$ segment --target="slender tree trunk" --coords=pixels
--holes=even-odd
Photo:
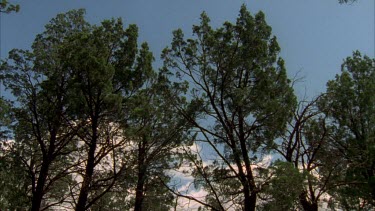
[[[250,204],[249,210],[254,211],[256,210],[256,206],[257,196],[256,194],[252,193],[249,198]]]
[[[244,197],[245,195],[244,204],[244,211],[255,211],[256,205],[256,196],[255,194],[251,194],[250,189],[249,191],[249,187],[244,188]]]
[[[92,179],[94,167],[94,158],[95,150],[96,146],[95,145],[91,145],[93,146],[90,146],[88,159],[85,172],[85,176],[84,176],[82,185],[81,187],[79,196],[78,200],[75,211],[84,211],[87,201],[89,190],[90,183],[92,182]]]
[[[138,174],[138,178],[136,190],[135,206],[134,211],[142,211],[142,207],[144,198],[144,178],[145,174],[143,172],[139,172]]]
[[[252,174],[250,159],[248,155],[248,151],[245,143],[246,141],[244,129],[244,123],[245,125],[244,117],[242,112],[242,108],[239,108],[238,114],[239,116],[239,138],[241,150],[241,154],[244,162],[245,163],[246,173],[246,177],[245,181],[248,185],[244,186],[245,202],[245,211],[255,211],[256,205],[256,200],[257,198],[256,193],[253,192],[255,188],[254,178]]]
[[[256,205],[257,195],[253,193],[250,190],[250,189],[249,185],[244,185],[243,189],[244,199],[244,211],[255,211],[256,209]]]
[[[238,151],[237,150],[235,146],[231,149],[233,149],[234,158],[236,162],[236,164],[239,170],[239,177],[238,179],[240,180],[243,187],[242,194],[243,192],[244,198],[244,211],[255,211],[256,205],[256,194],[252,193],[252,191],[254,188],[255,187],[251,187],[250,188],[249,179],[252,179],[252,175],[248,175],[253,173],[251,171],[246,173],[248,174],[246,175],[242,168],[243,166],[240,164],[242,163],[240,158],[239,155],[242,154]]]
[[[93,130],[92,138],[91,142],[89,146],[88,158],[86,166],[85,173],[80,191],[78,201],[75,210],[78,211],[82,211],[86,210],[86,206],[89,192],[90,186],[91,183],[95,165],[95,152],[97,145],[97,119],[93,119],[92,126],[92,132]]]
[[[48,151],[43,153],[43,160],[40,172],[39,173],[36,188],[34,193],[33,191],[32,201],[32,205],[31,210],[34,211],[39,211],[41,207],[41,203],[44,195],[44,189],[48,174],[49,174],[49,170],[51,163],[54,158],[53,153],[55,152],[56,132],[57,131],[53,131],[52,130],[51,135],[49,142],[49,146]]]
[[[40,172],[38,178],[35,192],[33,193],[32,200],[32,205],[31,210],[34,211],[39,211],[41,206],[42,199],[44,194],[44,188],[49,169],[50,163],[48,158],[45,158],[43,161]]]

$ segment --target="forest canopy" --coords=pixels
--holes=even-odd
[[[289,77],[285,60],[280,56],[281,48],[262,11],[252,14],[243,4],[235,21],[227,21],[214,28],[208,14],[203,11],[198,22],[189,32],[178,29],[172,32],[171,43],[161,52],[162,68],[154,68],[154,55],[147,42],[140,43],[138,25],[125,24],[121,18],[104,20],[97,25],[86,21],[84,9],[72,10],[55,16],[36,37],[29,49],[14,49],[0,62],[1,79],[8,94],[0,98],[0,210],[52,210],[56,209],[81,210],[179,210],[184,202],[196,204],[195,210],[298,210],[316,211],[325,204],[332,209],[355,210],[372,210],[375,205],[375,59],[356,51],[343,60],[340,73],[326,83],[326,91],[311,99],[297,97],[293,79]],[[3,0],[0,8],[3,13],[17,12],[20,7]]]

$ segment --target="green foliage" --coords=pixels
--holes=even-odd
[[[99,207],[111,206],[117,199],[109,199],[98,200],[107,193],[113,196],[121,197],[121,194],[112,193],[111,188],[117,189],[117,179],[127,167],[123,165],[130,165],[131,161],[121,157],[122,151],[111,152],[116,149],[124,149],[129,137],[128,131],[127,115],[129,111],[125,109],[130,100],[145,83],[152,71],[151,63],[153,58],[145,42],[138,51],[137,44],[137,26],[131,25],[125,30],[121,19],[104,20],[100,26],[91,26],[82,31],[66,37],[63,48],[59,48],[59,55],[63,56],[63,67],[71,72],[72,76],[70,94],[71,98],[72,113],[78,121],[83,122],[89,121],[80,131],[80,140],[86,144],[81,148],[88,160],[85,170],[81,172],[85,179],[80,191],[77,209],[86,209],[90,206]],[[110,170],[97,171],[98,166],[109,166],[113,166]],[[112,164],[105,159],[105,155],[112,156]],[[120,134],[125,135],[119,140],[114,138]],[[115,129],[123,132],[114,133]]]
[[[128,44],[136,42],[136,27],[131,26],[125,31],[121,20],[114,20],[104,21],[101,26],[92,26],[84,20],[84,10],[74,10],[63,14],[59,14],[46,25],[46,30],[37,36],[30,51],[18,50],[12,50],[7,61],[2,65],[3,75],[6,79],[6,87],[11,90],[17,101],[13,110],[17,119],[14,131],[16,144],[20,147],[16,150],[22,157],[21,169],[29,174],[25,179],[28,189],[22,190],[33,196],[33,209],[40,209],[35,207],[34,199],[41,196],[49,202],[43,201],[43,206],[49,206],[49,203],[61,203],[71,196],[68,186],[77,192],[76,177],[72,172],[84,173],[79,169],[80,155],[85,153],[85,147],[79,144],[78,140],[88,143],[94,140],[89,146],[100,145],[101,149],[106,149],[103,154],[100,150],[96,156],[95,164],[100,164],[104,156],[110,152],[115,156],[115,146],[108,144],[108,136],[116,133],[112,132],[107,133],[106,127],[110,123],[114,123],[122,121],[120,113],[122,105],[122,93],[132,92],[129,84],[134,84],[139,88],[142,84],[143,70],[137,68],[142,62],[138,56],[132,59],[140,61],[127,69],[119,65],[127,54],[137,55],[137,49],[135,44],[135,52],[124,51]],[[110,181],[99,185],[110,187],[114,177],[109,171],[97,176],[98,180]],[[119,81],[112,83],[116,71],[127,71],[131,74]],[[105,187],[92,192],[91,196],[97,198],[107,191]],[[88,120],[96,121],[95,126]],[[101,130],[101,134],[94,134]],[[98,185],[93,182],[93,186]]]
[[[23,166],[23,155],[19,153],[21,151],[14,149],[20,147],[18,144],[11,141],[6,142],[2,142],[0,149],[0,210],[8,210],[6,209],[14,210],[26,210],[30,208],[31,199],[30,196],[30,192],[28,192],[28,175]]]
[[[171,176],[167,176],[167,170],[175,168],[179,166],[181,154],[178,152],[177,148],[184,144],[187,136],[186,132],[189,126],[182,116],[175,114],[178,113],[177,108],[169,104],[177,99],[170,100],[172,93],[179,93],[183,92],[180,87],[170,81],[168,76],[169,72],[161,70],[158,73],[153,71],[150,65],[153,58],[151,53],[148,53],[148,46],[143,44],[140,54],[143,59],[138,59],[138,65],[145,75],[143,77],[147,79],[142,87],[138,89],[134,95],[125,101],[125,105],[127,124],[126,136],[130,138],[135,146],[134,163],[134,176],[136,180],[135,189],[138,193],[135,198],[135,209],[143,209],[148,210],[152,208],[163,210],[170,209],[173,204],[173,196],[163,184],[168,184]],[[179,105],[183,106],[183,102]],[[142,205],[138,204],[142,201]]]
[[[335,127],[335,136],[333,140],[335,148],[339,150],[343,159],[347,166],[343,171],[341,180],[343,184],[338,189],[342,204],[349,209],[369,205],[374,206],[375,202],[375,185],[374,181],[375,163],[375,138],[375,105],[375,60],[366,56],[362,56],[360,52],[355,51],[352,57],[349,57],[343,62],[341,74],[336,76],[335,80],[332,80],[327,83],[327,94],[322,101],[320,106],[330,119]]]
[[[200,23],[192,27],[193,37],[186,39],[182,30],[174,31],[171,46],[163,51],[164,66],[157,72],[152,68],[153,55],[146,42],[138,46],[138,28],[134,24],[125,28],[121,19],[106,20],[98,25],[92,25],[84,20],[85,10],[74,10],[58,15],[47,24],[43,33],[37,35],[30,50],[15,49],[9,52],[9,57],[1,65],[1,78],[13,96],[14,102],[0,98],[0,119],[1,139],[12,137],[15,141],[0,141],[0,209],[54,209],[53,204],[61,205],[76,201],[77,210],[167,210],[176,205],[171,190],[181,198],[181,193],[165,186],[173,182],[170,170],[178,168],[185,162],[192,168],[184,172],[192,176],[195,189],[204,189],[208,194],[203,198],[194,198],[203,206],[198,210],[253,210],[257,209],[270,210],[315,209],[321,195],[327,192],[346,209],[370,209],[374,207],[375,187],[375,60],[356,52],[344,61],[341,74],[327,83],[327,93],[314,101],[296,106],[296,98],[287,75],[283,58],[279,58],[280,48],[262,11],[253,16],[243,5],[235,23],[225,22],[220,28],[212,29],[207,13],[201,13]],[[277,162],[270,167],[256,166],[271,149],[277,150],[287,162]],[[2,13],[18,12],[20,6],[1,0],[0,9]],[[338,0],[343,4],[350,1]]]
[[[235,198],[237,200],[229,200],[237,207],[245,206],[245,210],[255,206],[254,199],[257,193],[254,175],[251,169],[251,165],[262,153],[267,151],[267,147],[273,140],[281,135],[286,128],[286,122],[291,116],[291,111],[295,104],[295,97],[285,70],[284,61],[278,56],[280,49],[276,37],[271,36],[271,27],[266,24],[264,15],[261,11],[253,17],[247,10],[245,6],[242,6],[235,25],[226,21],[221,28],[213,29],[210,25],[210,20],[206,14],[202,12],[200,25],[193,26],[194,39],[185,39],[182,30],[173,31],[173,40],[170,48],[166,48],[163,52],[164,66],[174,71],[177,77],[183,78],[190,82],[191,86],[190,93],[191,104],[189,110],[181,109],[184,116],[200,133],[198,140],[211,147],[211,151],[216,154],[218,161],[212,165],[204,166],[195,161],[195,176],[209,193],[206,200],[214,209],[224,209],[224,201]]]
[[[69,152],[67,145],[72,135],[70,128],[66,123],[63,114],[66,108],[65,90],[60,89],[64,82],[56,82],[52,83],[47,79],[42,82],[43,74],[33,71],[34,67],[32,63],[36,58],[34,54],[30,52],[19,50],[14,50],[10,53],[9,60],[4,67],[6,80],[4,85],[11,90],[17,100],[11,110],[14,114],[16,121],[13,128],[14,138],[13,146],[10,150],[9,155],[15,154],[19,156],[17,167],[21,171],[25,173],[24,177],[19,178],[19,184],[25,184],[18,194],[21,196],[28,196],[34,198],[39,194],[48,192],[52,194],[54,192],[58,194],[48,195],[51,200],[59,200],[62,189],[63,190],[67,188],[60,184],[57,192],[53,190],[59,182],[61,171],[65,171],[66,166],[59,162],[53,162],[60,159],[64,160],[66,153]],[[49,173],[49,169],[54,171]],[[45,202],[45,206],[50,205]],[[46,186],[47,182],[50,185]]]
[[[6,140],[11,137],[10,136],[11,129],[10,128],[14,118],[13,117],[11,110],[12,105],[11,102],[1,97],[0,100],[0,140]],[[1,147],[1,142],[0,145]]]
[[[289,162],[285,162],[277,161],[274,165],[270,167],[269,171],[272,176],[267,185],[262,193],[265,195],[266,200],[262,202],[261,209],[266,210],[293,210],[298,207],[300,194],[303,192],[306,175],[300,172],[293,164]]]

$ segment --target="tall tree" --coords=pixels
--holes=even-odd
[[[134,24],[125,30],[121,20],[113,20],[103,21],[100,26],[92,26],[84,20],[84,10],[78,10],[59,15],[46,26],[46,31],[38,35],[32,47],[32,51],[14,50],[10,53],[9,60],[2,67],[6,70],[7,86],[17,98],[15,113],[17,114],[16,141],[24,152],[21,153],[24,166],[29,175],[32,192],[32,210],[47,209],[52,206],[66,202],[67,196],[75,205],[77,210],[86,210],[94,204],[114,186],[119,175],[123,172],[124,159],[118,156],[123,153],[119,149],[127,139],[122,137],[120,127],[122,101],[133,94],[136,90],[142,86],[145,76],[144,67],[151,66],[151,60],[140,58],[144,55],[137,55],[137,28]],[[145,44],[141,51],[147,56],[148,48]],[[51,191],[53,187],[60,187],[59,192]],[[60,197],[54,197],[58,192]],[[65,190],[61,185],[69,188]],[[69,177],[74,180],[65,180]]]
[[[290,164],[306,178],[298,184],[294,185],[300,187],[296,202],[294,206],[299,206],[306,210],[317,211],[319,204],[329,191],[335,187],[337,177],[341,172],[342,166],[346,165],[341,162],[339,153],[333,148],[330,140],[333,128],[329,124],[327,119],[323,112],[318,107],[318,102],[322,99],[324,94],[310,101],[301,100],[294,111],[294,117],[288,123],[288,129],[285,135],[280,139],[275,141],[275,150],[282,156],[283,160]],[[293,180],[292,176],[290,179]]]
[[[11,90],[16,99],[14,111],[17,122],[15,129],[15,145],[19,145],[18,149],[22,155],[21,160],[29,175],[32,197],[31,210],[44,210],[57,203],[61,203],[64,199],[64,196],[55,197],[48,195],[49,201],[45,200],[44,195],[48,192],[50,193],[57,181],[67,176],[66,163],[60,161],[65,159],[70,160],[66,156],[69,152],[66,147],[74,137],[75,131],[67,114],[69,109],[68,100],[68,88],[69,74],[58,64],[62,61],[56,55],[62,41],[61,38],[66,33],[70,33],[74,30],[82,30],[85,24],[82,24],[83,10],[59,15],[48,24],[45,32],[37,36],[32,47],[32,51],[19,50],[15,49],[10,52],[8,61],[2,66],[4,71],[6,87]]]
[[[152,61],[149,57],[150,51],[145,43],[138,52],[137,43],[138,29],[134,24],[124,30],[122,20],[104,20],[100,26],[92,26],[89,30],[69,36],[61,54],[65,56],[64,65],[73,75],[73,90],[76,96],[73,100],[77,121],[87,122],[78,135],[83,144],[80,149],[79,159],[85,164],[81,174],[83,180],[80,184],[75,207],[76,210],[87,210],[104,195],[109,192],[125,169],[123,160],[116,155],[121,153],[118,148],[123,147],[128,137],[117,138],[126,128],[120,128],[123,121],[122,104],[138,90],[144,84]],[[111,166],[103,165],[110,159]]]
[[[375,94],[375,59],[366,56],[362,56],[359,51],[355,51],[351,57],[346,58],[342,66],[341,74],[337,75],[335,79],[327,82],[327,93],[320,103],[321,110],[326,113],[335,129],[335,135],[331,140],[335,147],[340,153],[342,158],[342,162],[346,164],[341,173],[341,183],[336,190],[337,195],[343,207],[347,209],[358,209],[374,207],[375,203],[375,139]],[[332,194],[336,195],[334,191]]]
[[[186,141],[186,132],[189,125],[181,115],[176,115],[178,112],[176,108],[170,105],[169,97],[172,93],[179,93],[183,92],[184,88],[170,82],[168,78],[168,72],[161,70],[159,73],[153,72],[150,66],[150,76],[145,85],[136,95],[129,100],[127,109],[129,113],[129,124],[132,129],[129,133],[129,137],[132,139],[134,151],[136,152],[134,164],[136,168],[133,170],[136,174],[135,195],[134,210],[138,211],[143,210],[149,210],[157,207],[164,210],[170,209],[173,202],[173,196],[164,185],[169,183],[171,177],[167,174],[167,170],[175,168],[179,162],[179,156],[178,149],[183,142]],[[147,57],[152,59],[152,54]],[[185,102],[181,99],[181,105]]]
[[[281,48],[277,45],[276,37],[271,37],[271,27],[266,24],[264,15],[261,11],[253,17],[247,10],[245,6],[242,6],[236,24],[225,22],[223,27],[213,30],[209,24],[209,19],[204,12],[201,16],[201,24],[192,28],[196,39],[185,39],[181,30],[175,31],[171,47],[164,50],[163,58],[166,66],[188,80],[191,84],[191,104],[189,109],[179,108],[181,113],[200,132],[196,137],[196,144],[203,146],[210,147],[209,154],[215,153],[215,161],[208,164],[205,159],[198,161],[192,158],[192,164],[194,168],[195,183],[204,187],[207,192],[205,201],[194,199],[204,205],[214,210],[225,210],[229,207],[246,210],[255,210],[258,194],[261,189],[261,184],[256,178],[255,170],[253,166],[262,156],[269,144],[283,133],[286,128],[286,122],[291,116],[291,111],[295,104],[295,97],[286,73],[283,60],[277,56]],[[192,116],[190,112],[197,109],[201,112],[199,116]]]

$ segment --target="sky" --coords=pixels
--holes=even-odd
[[[371,57],[375,57],[375,0],[359,0],[355,3],[340,5],[337,0],[217,0],[192,0],[188,1],[176,0],[90,0],[11,0],[10,2],[19,4],[21,8],[20,13],[1,14],[1,58],[5,58],[10,50],[14,48],[29,49],[36,35],[44,31],[44,25],[48,23],[50,19],[61,13],[74,9],[85,8],[87,21],[93,24],[98,24],[105,19],[121,17],[126,25],[131,24],[137,24],[139,28],[139,42],[148,42],[154,54],[155,60],[154,67],[159,68],[161,64],[160,57],[161,50],[171,43],[172,31],[178,28],[182,29],[187,37],[192,36],[192,26],[199,23],[199,16],[204,10],[209,15],[213,27],[219,27],[225,21],[235,22],[241,5],[245,4],[250,12],[254,14],[261,10],[265,13],[267,22],[272,28],[281,48],[281,56],[284,58],[289,76],[293,78],[298,74],[297,78],[302,78],[295,88],[296,94],[300,97],[304,96],[313,97],[325,91],[325,83],[339,73],[343,59],[351,55],[354,50],[358,50]]]

